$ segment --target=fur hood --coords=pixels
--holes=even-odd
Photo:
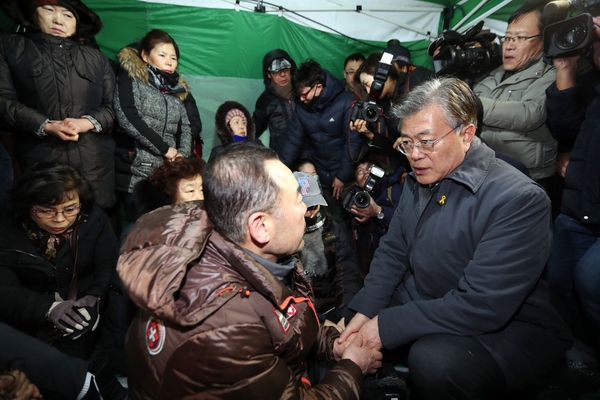
[[[238,109],[244,113],[247,123],[247,141],[253,141],[255,138],[255,125],[251,115],[246,107],[235,101],[227,101],[220,105],[215,114],[215,128],[223,146],[226,146],[235,142],[232,131],[229,126],[225,122],[225,118],[228,112],[233,109]]]
[[[102,29],[103,25],[99,16],[79,0],[61,0],[61,2],[66,3],[76,11],[78,15],[78,20],[75,34],[70,38],[74,40],[83,40],[92,38]],[[25,31],[39,32],[38,24],[34,21],[32,17],[35,10],[34,0],[1,0],[0,7],[7,15],[7,16],[20,25]]]
[[[139,49],[138,51],[139,42],[125,47],[119,51],[118,56],[121,68],[128,73],[129,77],[136,79],[150,85],[148,73],[147,64],[143,61],[139,55]],[[179,83],[185,91],[182,92],[172,94],[179,97],[181,101],[184,101],[190,91],[188,84],[180,74]]]

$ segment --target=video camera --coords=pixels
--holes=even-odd
[[[545,6],[542,17],[550,21],[560,21],[548,24],[544,30],[543,34],[544,54],[549,59],[560,57],[565,57],[573,55],[589,47],[592,43],[598,39],[594,31],[594,27],[591,13],[582,13],[571,18],[565,19],[569,10],[573,8],[586,11],[595,11],[596,15],[600,9],[600,0],[559,0],[550,2]]]
[[[342,204],[344,209],[354,215],[351,209],[354,204],[359,208],[367,208],[370,204],[370,194],[374,188],[384,175],[384,170],[376,165],[373,165],[370,170],[369,176],[367,178],[364,189],[354,186],[345,197]]]
[[[354,122],[359,118],[368,122],[376,122],[381,114],[382,109],[376,104],[375,99],[379,98],[386,82],[392,63],[393,55],[389,53],[384,52],[378,64],[374,74],[374,79],[370,89],[369,95],[371,100],[367,102],[362,101],[358,101],[352,106],[351,117],[351,121]]]
[[[498,43],[492,43],[497,35],[492,33],[479,34],[485,22],[481,21],[479,23],[468,30],[463,34],[452,30],[448,30],[443,32],[429,45],[428,52],[433,58],[434,69],[437,76],[449,74],[459,77],[469,77],[480,74],[493,69],[502,64],[502,46]],[[439,46],[439,51],[435,56],[434,53]]]

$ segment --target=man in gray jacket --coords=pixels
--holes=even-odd
[[[547,0],[534,0],[525,4],[511,15],[506,33],[500,40],[502,44],[503,65],[493,71],[473,88],[474,92],[481,100],[484,112],[481,138],[494,150],[505,154],[525,164],[529,171],[532,179],[549,189],[550,179],[556,172],[557,143],[546,126],[546,96],[545,91],[556,78],[555,69],[544,62],[542,55],[544,22],[540,17]]]
[[[375,349],[409,348],[408,365],[411,380],[421,399],[472,399],[519,390],[540,377],[562,359],[572,340],[569,330],[551,304],[547,284],[540,279],[551,245],[550,202],[543,189],[515,168],[496,158],[493,151],[476,137],[477,109],[475,96],[464,81],[454,78],[441,78],[426,82],[411,91],[404,102],[394,109],[395,116],[402,121],[400,149],[407,157],[413,172],[409,174],[388,231],[376,252],[362,289],[348,307],[358,312],[338,340],[343,343],[357,333]]]

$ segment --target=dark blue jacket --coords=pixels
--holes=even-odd
[[[376,252],[362,290],[355,297],[348,307],[371,317],[378,315],[379,334],[384,347],[391,349],[408,344],[425,336],[437,333],[472,337],[484,345],[504,371],[508,391],[534,378],[531,366],[544,354],[560,360],[572,342],[571,334],[558,313],[552,306],[547,284],[540,279],[552,242],[550,201],[542,188],[516,169],[496,159],[492,150],[483,143],[469,151],[462,164],[429,190],[417,183],[413,173],[406,178],[403,191],[388,231]],[[421,213],[419,196],[429,196]]]
[[[349,131],[350,107],[355,98],[351,93],[345,91],[343,83],[325,69],[326,83],[317,102],[311,110],[307,110],[301,102],[294,110],[294,116],[287,130],[287,140],[282,147],[280,157],[283,163],[291,167],[300,156],[305,142],[309,142],[309,152],[308,157],[314,163],[321,182],[325,185],[330,186],[336,177],[345,183],[354,180],[354,163],[358,161],[358,157],[363,143],[363,136],[356,131]]]
[[[600,85],[596,86],[591,82],[600,83],[600,74],[596,70],[592,75],[583,78],[581,82],[571,88],[559,91],[554,83],[546,90],[548,115],[547,124],[552,134],[561,144],[566,145],[573,144],[569,163],[567,168],[561,206],[561,213],[571,216],[584,224],[600,225]]]

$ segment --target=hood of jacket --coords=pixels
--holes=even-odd
[[[268,74],[267,68],[270,66],[273,60],[281,58],[286,59],[292,65],[291,72],[292,76],[296,72],[297,68],[295,61],[293,60],[285,50],[280,49],[276,49],[267,53],[263,58],[263,65],[262,69],[263,75],[263,79],[265,86],[270,86],[270,80],[267,74]]]
[[[128,293],[137,306],[161,319],[183,326],[191,326],[200,323],[235,296],[245,290],[256,291],[275,304],[282,305],[294,293],[242,248],[216,232],[204,209],[203,201],[191,201],[161,208],[141,217],[131,231],[121,249],[117,270]],[[315,301],[298,261],[296,268],[295,279],[296,289]]]
[[[66,3],[78,13],[78,19],[75,34],[70,38],[74,40],[81,40],[90,39],[100,32],[103,26],[101,19],[96,13],[79,0],[60,0]],[[38,24],[32,19],[35,9],[34,0],[4,0],[0,3],[0,7],[7,15],[7,16],[20,25],[27,31],[39,31]]]
[[[228,112],[233,109],[239,109],[244,113],[247,123],[247,141],[253,141],[255,138],[255,125],[251,115],[246,107],[235,101],[227,101],[220,105],[215,114],[215,128],[223,146],[227,146],[235,142],[231,128],[225,122],[225,118]]]
[[[139,51],[136,44],[133,44],[125,47],[119,51],[118,56],[121,68],[128,73],[131,78],[139,80],[151,86],[149,79],[147,64],[143,61],[139,55]],[[186,81],[180,75],[179,80],[179,84],[185,90],[172,94],[180,98],[181,101],[184,101],[190,91],[189,87]]]
[[[345,81],[337,78],[330,72],[327,70],[323,69],[326,79],[326,81],[318,100],[312,108],[308,109],[304,103],[301,102],[297,103],[306,110],[310,112],[320,112],[328,108],[335,100],[339,94],[345,91]]]

